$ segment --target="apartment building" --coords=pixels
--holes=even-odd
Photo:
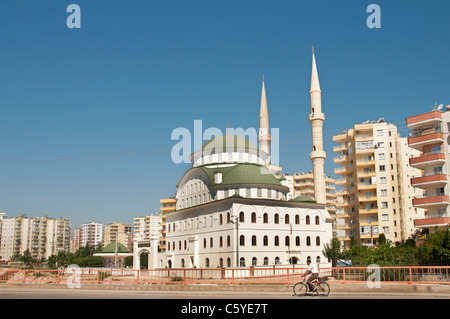
[[[71,224],[69,220],[63,218],[55,219],[49,217],[37,218],[29,218],[25,215],[17,217],[3,219],[2,224],[1,238],[0,255],[3,260],[7,260],[17,254],[23,254],[24,251],[29,250],[31,254],[34,258],[46,258],[61,251],[69,251],[70,245],[70,230]]]
[[[449,145],[450,105],[441,111],[444,106],[440,106],[432,111],[406,118],[407,127],[412,130],[408,138],[408,143],[409,147],[416,149],[419,153],[409,159],[410,165],[420,171],[411,180],[412,186],[420,189],[424,192],[412,200],[415,208],[427,210],[424,218],[414,220],[414,226],[420,229],[425,229],[428,233],[432,233],[437,229],[441,229],[450,224],[448,172],[450,172]]]
[[[161,206],[160,209],[162,213],[161,217],[162,219],[161,224],[162,230],[161,228],[161,233],[162,235],[160,239],[160,245],[159,245],[162,250],[166,250],[166,214],[170,213],[176,209],[176,198],[172,197],[168,198],[162,199],[160,199]]]
[[[382,118],[376,122],[374,121],[356,125],[351,129],[333,137],[333,141],[340,144],[332,149],[340,156],[334,159],[335,163],[342,167],[335,169],[335,174],[342,176],[342,180],[336,181],[336,185],[341,186],[342,190],[335,193],[343,198],[342,202],[337,204],[336,220],[337,236],[341,241],[343,247],[349,248],[351,237],[355,239],[357,244],[376,245],[380,234],[384,234],[387,239],[393,242],[405,240],[410,236],[414,229],[410,227],[413,219],[423,216],[423,210],[415,210],[412,204],[412,199],[420,193],[419,189],[411,187],[408,178],[420,173],[420,170],[410,167],[409,162],[404,156],[416,156],[419,152],[407,146],[405,139],[400,138],[395,125],[386,123]],[[409,200],[412,205],[407,205]]]
[[[116,242],[123,244],[130,252],[133,248],[134,228],[133,226],[124,224],[120,222],[116,222],[105,225],[103,229],[103,247],[106,247],[109,243],[118,241]]]
[[[148,240],[153,235],[162,236],[161,229],[162,231],[162,221],[163,219],[161,214],[156,213],[153,215],[142,216],[134,218],[134,236],[143,240]]]
[[[276,176],[280,181],[282,185],[289,187],[289,192],[286,196],[287,200],[294,199],[298,196],[305,195],[315,199],[314,180],[314,176],[311,170],[307,173],[297,173],[290,175],[285,174],[283,175],[279,174]],[[330,177],[331,176],[324,176],[325,181],[326,201],[326,208],[332,218],[335,218],[336,208],[338,200],[338,196],[335,192],[336,188],[335,186],[336,180]],[[336,236],[336,228],[337,227],[333,226],[333,236]]]

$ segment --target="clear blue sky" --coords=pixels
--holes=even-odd
[[[429,111],[434,102],[450,104],[450,27],[448,21],[450,2],[446,0],[420,1],[331,1],[215,1],[185,0],[179,1],[131,0],[127,1],[103,0],[45,0],[2,0],[0,4],[0,201],[0,210],[12,217],[24,213],[34,217],[47,216],[70,218],[74,227],[90,221],[133,223],[133,217],[159,211],[159,200],[175,194],[175,186],[189,165],[176,165],[171,161],[170,151],[175,142],[169,138],[176,127],[193,128],[194,119],[202,119],[204,128],[215,127],[225,130],[229,121],[231,127],[258,127],[262,74],[265,78],[271,127],[280,128],[280,164],[287,173],[302,172],[312,169],[310,160],[309,89],[311,69],[311,47],[314,43],[321,85],[323,110],[326,115],[324,132],[327,155],[326,172],[333,176],[334,169],[331,137],[354,124],[383,117],[387,122],[398,123],[401,134],[406,137],[405,117]],[[368,29],[366,8],[372,2],[381,6],[381,29]],[[74,2],[81,7],[81,29],[68,29],[66,7]]]

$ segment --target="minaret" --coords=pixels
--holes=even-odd
[[[321,93],[317,69],[314,52],[314,48],[313,46],[312,57],[312,63],[311,86],[310,90],[311,108],[311,113],[308,118],[312,128],[312,141],[313,151],[309,154],[313,165],[314,180],[315,202],[326,204],[326,194],[325,185],[324,166],[326,155],[325,151],[323,149],[323,134],[322,130],[325,117],[321,109]]]
[[[265,89],[264,81],[264,77],[263,75],[262,91],[261,95],[260,114],[260,125],[258,141],[260,146],[260,150],[264,152],[268,155],[266,162],[266,166],[269,167],[270,165],[270,149],[271,137],[269,134],[269,118],[267,104]]]

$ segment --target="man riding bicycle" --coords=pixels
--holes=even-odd
[[[307,283],[310,291],[315,291],[316,288],[317,290],[317,287],[313,287],[313,285],[312,281],[318,278],[319,276],[319,272],[317,264],[311,263],[311,260],[308,259],[307,262],[308,268],[306,272],[305,272],[303,276],[308,276],[306,275],[311,274],[307,280]]]

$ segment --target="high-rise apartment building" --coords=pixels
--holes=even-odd
[[[159,245],[162,250],[166,250],[166,214],[170,213],[176,209],[176,198],[172,197],[164,199],[160,199],[160,203],[163,205],[159,208],[162,212],[161,219],[162,217],[161,225],[162,229],[161,230],[162,235],[160,241],[160,245]]]
[[[88,245],[91,246],[95,246],[102,242],[103,240],[103,224],[99,222],[96,222],[92,221],[92,222],[84,224],[81,225],[80,238],[80,247],[84,247]]]
[[[134,236],[143,240],[147,240],[151,238],[149,237],[153,235],[162,236],[162,221],[163,219],[161,214],[156,214],[152,215],[142,216],[134,218]]]
[[[412,202],[415,208],[422,209],[427,209],[424,218],[414,220],[414,226],[427,231],[432,234],[435,229],[441,229],[450,224],[450,216],[449,207],[450,203],[449,196],[448,176],[450,171],[449,146],[450,106],[441,112],[442,106],[430,112],[406,118],[407,127],[412,131],[408,138],[408,143],[409,147],[416,149],[419,153],[409,159],[410,165],[419,171],[411,180],[412,186],[419,189],[423,192],[414,198]]]
[[[342,186],[342,191],[336,193],[344,198],[342,202],[337,204],[338,209],[336,215],[337,235],[344,247],[349,248],[351,238],[354,237],[356,243],[370,245],[378,243],[379,234],[384,234],[387,239],[393,242],[405,240],[412,234],[411,221],[423,215],[423,210],[416,210],[409,204],[412,198],[420,193],[419,189],[412,187],[408,179],[421,171],[411,167],[404,156],[417,156],[419,152],[407,146],[405,138],[400,138],[395,125],[386,123],[381,119],[376,122],[374,121],[356,125],[351,129],[333,137],[333,141],[340,144],[332,149],[340,156],[334,159],[335,163],[341,165],[341,168],[335,169],[335,174],[341,175],[344,179],[336,181],[336,185]]]
[[[70,229],[71,225],[69,220],[63,218],[55,219],[47,217],[39,218],[31,218],[24,215],[14,218],[7,218],[2,221],[1,243],[0,250],[0,254],[3,260],[8,260],[16,254],[22,254],[28,249],[34,258],[46,258],[61,251],[69,251],[70,245]]]
[[[133,246],[134,231],[134,227],[130,225],[126,225],[119,222],[115,222],[104,226],[103,231],[103,247],[106,247],[109,243],[118,241],[117,242],[122,244],[127,247],[127,249],[131,251]]]

